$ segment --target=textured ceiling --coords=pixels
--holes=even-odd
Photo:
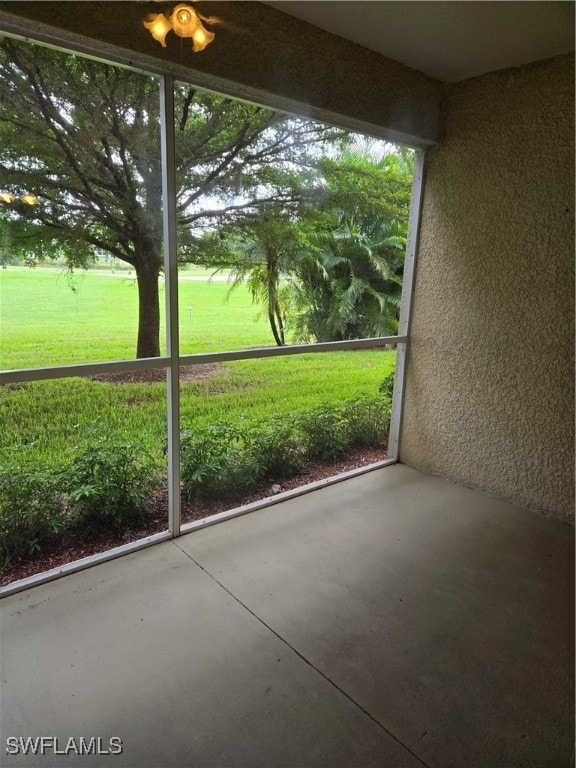
[[[547,58],[574,50],[574,2],[536,1],[532,2],[484,1],[445,2],[387,1],[308,0],[304,1],[278,0],[266,4],[443,81],[454,82],[495,70],[516,66]]]

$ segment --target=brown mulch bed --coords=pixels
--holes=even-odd
[[[151,383],[166,382],[166,371],[163,367],[158,369],[151,369],[135,370],[115,373],[99,374],[88,377],[94,381],[118,384]],[[207,364],[180,366],[180,381],[190,381],[207,379],[213,376],[222,367],[218,364]]]
[[[145,525],[125,536],[106,533],[86,538],[81,532],[68,532],[49,548],[27,559],[12,563],[0,574],[0,586],[49,570],[80,559],[165,530],[167,526],[167,489],[161,489],[148,497],[148,505],[151,514]],[[183,523],[199,520],[223,511],[247,504],[330,477],[386,459],[386,448],[359,450],[339,461],[327,463],[319,462],[309,463],[306,472],[293,478],[275,483],[268,480],[252,493],[224,501],[196,501],[191,503],[182,498],[181,515]],[[152,370],[139,373],[153,373]]]

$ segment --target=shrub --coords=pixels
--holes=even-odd
[[[107,433],[102,429],[96,428],[89,431],[84,441],[75,450],[70,466],[63,479],[69,498],[69,505],[75,523],[87,530],[110,529],[120,533],[126,533],[147,516],[148,512],[145,504],[146,496],[157,486],[158,474],[155,464],[149,455],[139,443],[123,441],[116,433]]]
[[[365,397],[357,401],[345,405],[342,412],[343,417],[347,424],[349,443],[351,447],[380,447],[388,435],[390,423],[390,403],[387,397],[374,398],[370,397]]]
[[[341,409],[333,406],[327,406],[305,413],[299,414],[294,418],[304,437],[304,443],[307,459],[332,460],[344,454],[349,447],[349,437],[346,422],[343,417]]]
[[[250,446],[249,431],[236,426],[226,424],[202,425],[193,429],[183,430],[181,436],[181,477],[187,498],[221,499],[251,490],[263,474],[263,470],[258,461],[258,455]]]
[[[378,390],[380,394],[386,396],[391,401],[392,399],[394,383],[395,372],[393,371],[386,376],[379,386]]]
[[[343,455],[352,447],[376,447],[381,445],[388,434],[390,415],[389,401],[384,397],[367,397],[341,406],[327,406],[293,415],[289,424],[286,417],[278,417],[267,422],[203,425],[183,430],[181,434],[181,477],[187,499],[201,498],[210,500],[231,498],[253,490],[263,478],[278,480],[294,476],[304,471],[307,459],[332,460]]]
[[[305,449],[303,445],[303,437],[294,426],[286,423],[286,417],[279,417],[269,422],[256,424],[251,431],[250,437],[251,449],[257,465],[261,467],[263,476],[273,479],[283,479],[295,476],[303,471],[305,467]]]
[[[66,525],[62,492],[59,488],[60,483],[58,471],[40,466],[30,466],[24,462],[14,461],[0,468],[0,567],[5,567],[10,561],[31,555],[38,551],[58,534]]]

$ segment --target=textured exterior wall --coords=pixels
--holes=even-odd
[[[194,54],[188,40],[183,42],[172,33],[167,36],[167,48],[162,48],[142,25],[146,16],[172,7],[169,3],[145,2],[88,2],[0,2],[0,27],[10,31],[10,16],[24,20],[31,35],[42,30],[42,24],[62,30],[60,38],[63,43],[76,41],[76,37],[94,41],[103,55],[114,49],[137,54],[139,62],[160,65],[177,75],[190,77],[198,85],[332,122],[339,122],[343,116],[350,127],[382,134],[416,144],[429,144],[438,140],[441,82],[258,2],[196,2],[199,11],[223,18],[226,24],[214,27],[216,38],[203,52]]]
[[[448,90],[444,142],[430,153],[424,199],[407,378],[404,425],[401,437],[401,461],[505,498],[526,507],[562,519],[573,519],[574,363],[574,71],[573,56],[562,56],[522,68],[494,73],[458,84]]]

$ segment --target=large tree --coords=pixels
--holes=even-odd
[[[160,317],[158,282],[163,263],[162,202],[158,81],[151,76],[9,38],[0,38],[0,187],[15,198],[0,204],[0,220],[14,248],[42,249],[44,256],[64,255],[71,266],[85,266],[96,253],[105,252],[126,262],[136,271],[139,305],[137,357],[158,356]],[[215,228],[218,223],[239,224],[272,202],[286,207],[294,202],[294,177],[313,173],[320,146],[343,135],[338,130],[178,85],[175,92],[179,234],[179,258],[190,261],[201,227]],[[21,201],[26,192],[37,197],[37,205]]]

